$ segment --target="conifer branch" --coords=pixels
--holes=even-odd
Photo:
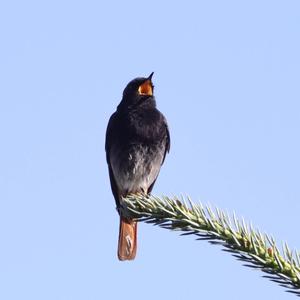
[[[255,269],[259,269],[268,274],[263,276],[273,281],[286,288],[288,292],[300,296],[300,252],[290,250],[286,242],[283,246],[282,252],[280,251],[273,238],[266,234],[254,229],[251,225],[246,224],[242,218],[242,222],[236,218],[234,213],[232,217],[217,208],[212,209],[208,206],[196,205],[188,198],[181,201],[177,198],[161,197],[137,195],[129,195],[122,203],[122,213],[129,217],[138,219],[167,229],[185,231],[180,235],[195,235],[198,240],[207,240],[212,244],[218,244],[223,246],[225,251],[230,252],[233,256],[242,261],[244,265]]]

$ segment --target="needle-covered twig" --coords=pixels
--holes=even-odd
[[[288,289],[287,291],[300,296],[300,252],[292,251],[285,242],[282,251],[280,251],[273,238],[266,234],[254,229],[243,221],[238,220],[234,213],[231,218],[225,213],[219,209],[212,209],[208,206],[196,205],[188,198],[181,201],[177,198],[161,197],[137,195],[131,195],[124,199],[122,206],[123,213],[131,217],[169,229],[184,231],[183,235],[187,235],[191,234],[197,236],[197,240],[207,240],[213,244],[219,244],[223,246],[225,251],[231,252],[237,259],[242,261],[246,266],[261,270],[268,274],[263,276]]]

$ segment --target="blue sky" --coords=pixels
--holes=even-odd
[[[292,248],[300,248],[299,227],[300,131],[300,55],[300,1],[153,1],[144,3],[137,1],[8,1],[0,3],[0,143],[0,299],[61,299],[65,300],[94,299],[186,299],[190,298],[221,299],[293,299],[283,289],[260,277],[261,273],[248,269],[215,246],[144,224],[139,225],[139,246],[136,260],[128,263],[119,262],[116,257],[118,218],[110,189],[104,150],[104,137],[108,119],[120,101],[123,89],[130,79],[155,72],[153,79],[158,106],[168,119],[172,140],[171,151],[166,160],[154,190],[157,195],[190,195],[194,200],[212,204],[243,217],[262,230],[273,235],[279,241],[287,241]]]

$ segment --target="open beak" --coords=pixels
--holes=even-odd
[[[152,96],[153,94],[152,75],[153,77],[154,72],[152,72],[148,78],[139,86],[138,91],[140,95],[145,95]]]

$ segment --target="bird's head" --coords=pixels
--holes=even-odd
[[[136,78],[129,82],[123,92],[123,97],[121,102],[119,106],[128,108],[133,107],[144,104],[147,105],[147,101],[148,102],[150,106],[151,104],[155,106],[155,102],[153,93],[154,89],[154,86],[152,82],[152,77],[154,73],[152,72],[149,77],[145,78],[146,77],[140,77]]]

